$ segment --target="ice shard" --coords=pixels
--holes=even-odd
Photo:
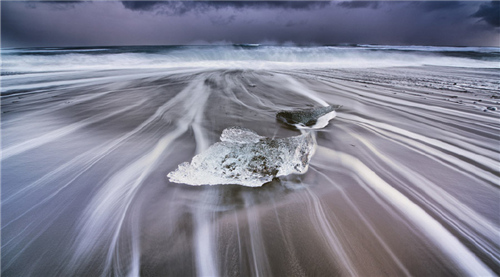
[[[220,140],[224,142],[249,143],[256,143],[264,139],[266,139],[266,137],[261,136],[252,130],[249,129],[236,126],[237,127],[231,127],[224,129],[221,135]]]
[[[276,116],[277,120],[282,122],[287,125],[292,126],[298,129],[317,129],[322,128],[328,125],[328,122],[336,116],[336,109],[340,108],[340,106],[333,106],[329,105],[324,107],[307,109],[298,110],[282,111],[278,112]]]
[[[316,148],[315,134],[310,131],[298,136],[275,139],[263,137],[251,130],[238,127],[232,127],[224,130],[221,136],[221,142],[217,142],[201,153],[195,156],[190,163],[186,162],[179,165],[177,169],[167,175],[171,182],[193,185],[210,185],[235,184],[252,187],[259,187],[277,177],[292,174],[303,174],[308,170],[309,162]]]

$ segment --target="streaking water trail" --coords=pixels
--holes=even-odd
[[[70,49],[15,49],[2,54],[1,137],[1,240],[2,276],[451,276],[494,276],[500,274],[500,219],[498,215],[500,166],[500,75],[497,50],[441,48],[407,49],[368,46],[291,48],[234,46],[230,47],[111,48],[74,50]],[[170,182],[167,174],[220,142],[266,144],[271,148],[294,137],[308,136],[314,134],[315,155],[298,159],[292,174],[277,175],[272,169],[261,187],[246,187],[229,182],[224,185],[202,186],[209,181],[200,178],[198,186]],[[257,172],[291,160],[264,149],[247,147],[248,162]],[[280,118],[278,112],[302,110],[304,116]],[[330,121],[327,125],[309,118],[316,111]],[[70,60],[80,54],[81,66]],[[110,62],[104,66],[97,62],[105,58]],[[309,170],[299,168],[307,163]]]
[[[387,252],[402,271],[406,276],[410,276],[408,269],[403,265],[398,257],[393,253],[388,245],[384,241],[377,232],[372,226],[372,225],[361,212],[356,206],[350,198],[341,187],[337,186],[328,176],[318,170],[314,170],[319,174],[325,177],[331,184],[335,185],[337,190],[341,192],[343,197],[347,200],[349,205],[356,214],[363,222],[366,228],[370,229],[371,233],[375,236],[377,240]]]
[[[197,100],[192,106],[187,109],[185,115],[177,120],[178,124],[177,128],[159,140],[155,147],[148,153],[123,169],[117,172],[102,188],[87,210],[85,219],[80,223],[83,237],[79,240],[83,242],[78,246],[77,255],[87,254],[93,247],[93,238],[96,234],[106,235],[99,231],[99,226],[106,224],[113,234],[107,257],[107,261],[105,267],[105,273],[115,267],[115,274],[119,275],[123,275],[119,260],[115,266],[113,261],[117,255],[116,250],[123,223],[133,199],[138,190],[146,178],[157,165],[158,160],[164,153],[172,142],[185,132],[195,119],[198,112],[203,112],[203,107],[208,96],[201,88],[202,83],[195,83],[195,85],[191,86],[183,91],[193,92],[190,95],[198,95]],[[178,96],[188,95],[189,94],[185,93]],[[114,221],[117,223],[109,224]],[[114,205],[110,207],[107,205]]]
[[[359,274],[356,270],[351,261],[338,236],[336,231],[330,223],[322,206],[319,197],[306,188],[310,198],[314,212],[309,214],[313,214],[312,219],[314,217],[313,224],[318,231],[319,235],[323,237],[325,244],[329,246],[330,250],[332,253],[340,263],[343,268],[341,269],[342,275],[351,276],[358,276]],[[335,219],[335,216],[332,212],[331,214]]]
[[[385,182],[371,170],[357,159],[349,155],[329,149],[321,149],[330,159],[345,166],[350,169],[373,189],[378,194],[392,205],[403,211],[407,218],[415,223],[417,228],[423,231],[427,237],[433,241],[437,245],[454,260],[456,264],[469,275],[474,276],[494,276],[494,273],[487,267],[460,242],[441,225],[431,217],[427,213]]]
[[[216,240],[211,229],[212,227],[212,215],[210,212],[204,211],[204,207],[200,205],[194,213],[195,215],[195,229],[196,259],[197,276],[219,276],[217,262]],[[214,191],[205,193],[207,200],[201,199],[206,203],[211,203],[214,198]]]
[[[401,133],[393,132],[403,138],[399,140],[417,149],[420,149],[437,159],[442,160],[443,158],[439,156],[443,150],[436,151],[435,148],[446,148],[447,146],[440,142],[433,145],[434,140],[417,135],[417,139],[410,136],[413,140],[406,139],[405,132]],[[472,159],[471,157],[467,157],[467,153],[474,157],[485,161],[485,163],[480,163],[481,166],[485,166],[490,168],[490,170],[484,170],[480,168],[472,171],[472,173],[485,180],[490,184],[494,186],[500,186],[497,182],[497,177],[495,173],[496,164],[498,163],[486,157],[465,151],[456,147],[450,146],[458,150],[456,154],[459,155],[461,154],[467,158]],[[465,172],[469,172],[469,167],[474,166],[469,163],[463,161],[463,158],[452,156],[444,158],[447,163],[452,164],[451,168]],[[383,128],[379,128],[377,132],[388,134],[384,132]],[[363,127],[367,125],[359,124]],[[427,146],[431,143],[431,147]],[[420,143],[423,141],[427,143]]]
[[[82,121],[78,123],[71,124],[69,125],[50,132],[41,136],[21,143],[7,148],[2,151],[2,159],[6,159],[10,157],[32,149],[55,140],[85,127],[91,124],[108,119],[109,118],[120,114],[142,105],[147,100],[145,100],[130,107],[125,108],[103,116],[94,116],[88,119]]]

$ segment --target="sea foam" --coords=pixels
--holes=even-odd
[[[11,72],[22,73],[33,72],[100,70],[133,69],[157,69],[187,67],[206,68],[248,68],[252,69],[299,68],[374,68],[393,66],[425,66],[423,65],[481,68],[497,68],[500,57],[500,49],[493,47],[478,47],[474,48],[454,47],[433,47],[425,46],[415,47],[366,45],[360,46],[312,46],[308,47],[288,46],[263,46],[259,45],[247,46],[236,45],[230,46],[213,45],[211,46],[153,46],[131,47],[87,48],[47,48],[25,49],[2,49],[2,70],[4,74]]]

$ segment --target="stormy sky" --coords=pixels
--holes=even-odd
[[[152,45],[211,44],[248,43],[298,45],[365,44],[470,46],[500,46],[500,1],[331,1],[124,1],[1,1],[1,47],[71,46]]]

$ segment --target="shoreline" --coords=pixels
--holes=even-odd
[[[133,69],[2,76],[2,116],[2,275],[90,275],[138,270],[144,275],[193,275],[197,273],[212,273],[226,276],[257,275],[321,276],[326,275],[460,275],[481,272],[500,275],[498,251],[498,181],[500,113],[500,69],[461,68],[425,66],[358,69],[198,69],[188,68],[147,70],[135,75]],[[300,132],[285,128],[276,121],[276,111],[318,106],[318,99],[332,105],[343,105],[329,125],[317,132],[317,149],[306,174],[286,176],[255,189],[232,185],[194,187],[169,182],[166,174],[194,156],[201,149],[217,142],[223,129],[232,126],[248,128],[267,138],[293,137]]]

